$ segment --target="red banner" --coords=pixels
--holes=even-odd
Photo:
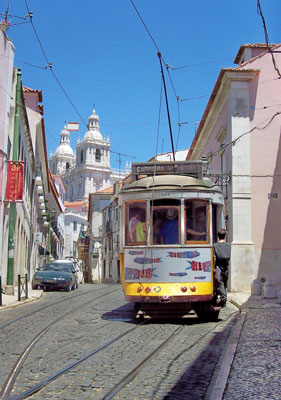
[[[24,162],[20,161],[8,161],[7,176],[6,190],[5,201],[12,202],[22,202],[23,189],[24,171]]]

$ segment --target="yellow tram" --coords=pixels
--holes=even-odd
[[[216,305],[216,294],[213,267],[213,244],[216,239],[218,230],[224,227],[224,197],[221,189],[208,178],[204,177],[205,162],[198,161],[188,162],[164,162],[133,163],[131,179],[123,187],[119,194],[120,224],[121,271],[123,288],[126,300],[135,303],[135,308],[141,313],[153,316],[183,316],[193,309],[200,319],[217,319],[220,310]]]

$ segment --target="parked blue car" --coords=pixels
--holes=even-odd
[[[63,289],[69,292],[76,289],[78,286],[78,281],[75,267],[72,262],[60,262],[56,261],[54,262],[49,262],[44,264],[34,273],[32,281],[32,289],[43,288],[45,291],[49,288]]]

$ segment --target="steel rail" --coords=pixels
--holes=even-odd
[[[154,321],[153,317],[152,319],[147,319],[132,328],[112,339],[98,348],[92,351],[80,359],[69,365],[63,369],[58,371],[54,374],[48,378],[38,383],[38,384],[22,393],[9,397],[9,400],[22,400],[38,392],[49,384],[81,363],[120,339],[141,326],[147,323]],[[152,358],[167,344],[172,340],[174,336],[180,332],[183,328],[183,325],[175,329],[157,348],[142,361],[130,372],[111,389],[101,400],[109,400],[111,399],[138,375],[139,372],[147,365],[148,361]],[[205,333],[198,338],[199,339],[186,349],[189,350],[198,344],[204,337],[208,335],[217,328],[218,324],[216,324],[211,330]],[[231,313],[227,318],[228,321],[235,313]]]
[[[99,348],[95,349],[83,357],[71,364],[55,373],[55,374],[44,380],[39,383],[33,387],[18,395],[15,395],[6,399],[12,400],[21,400],[26,398],[34,394],[39,391],[50,383],[55,380],[60,376],[64,374],[78,365],[89,358],[102,350],[106,348],[113,343],[117,341],[131,332],[135,330],[140,326],[146,324],[151,320],[145,320],[140,323],[132,328],[112,339],[99,347]],[[4,397],[3,400],[6,400]]]
[[[62,316],[60,316],[54,320],[45,327],[30,341],[21,354],[18,358],[7,379],[3,386],[2,391],[1,389],[0,396],[1,400],[7,400],[15,384],[17,378],[21,370],[24,363],[31,351],[42,336],[47,333],[48,330],[56,323],[64,319],[70,314],[72,314],[88,304],[96,301],[103,297],[104,297],[113,293],[113,291],[108,292],[110,293],[105,293],[101,295],[96,298],[86,302],[72,309],[66,313]]]
[[[175,335],[179,333],[183,328],[183,326],[180,326],[170,335],[152,352],[142,361],[129,373],[116,385],[115,384],[114,388],[103,397],[102,400],[109,400],[111,399],[121,390],[137,376],[139,372],[143,369],[152,358],[159,353],[161,349],[173,339]]]
[[[179,327],[161,344],[149,355],[145,359],[139,363],[137,367],[136,367],[123,378],[101,399],[104,400],[111,400],[119,392],[133,380],[139,373],[148,363],[153,357],[159,353],[161,349],[171,341],[175,335],[179,333],[184,327]],[[216,324],[211,330],[207,332],[202,335],[192,344],[188,346],[186,350],[191,350],[195,346],[206,336],[213,332],[217,328],[218,324]],[[231,313],[226,320],[227,322],[232,317],[234,313]]]

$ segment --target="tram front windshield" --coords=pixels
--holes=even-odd
[[[159,246],[164,245],[176,245],[181,243],[181,223],[184,223],[184,241],[186,244],[194,242],[209,242],[208,202],[206,201],[197,199],[187,200],[184,201],[184,214],[182,218],[181,213],[181,204],[180,200],[174,199],[159,199],[150,202],[150,221],[148,221],[147,209],[147,205],[146,201],[131,201],[126,203],[125,214],[125,231],[126,245],[146,245],[148,242],[148,225],[150,225],[150,244]]]

